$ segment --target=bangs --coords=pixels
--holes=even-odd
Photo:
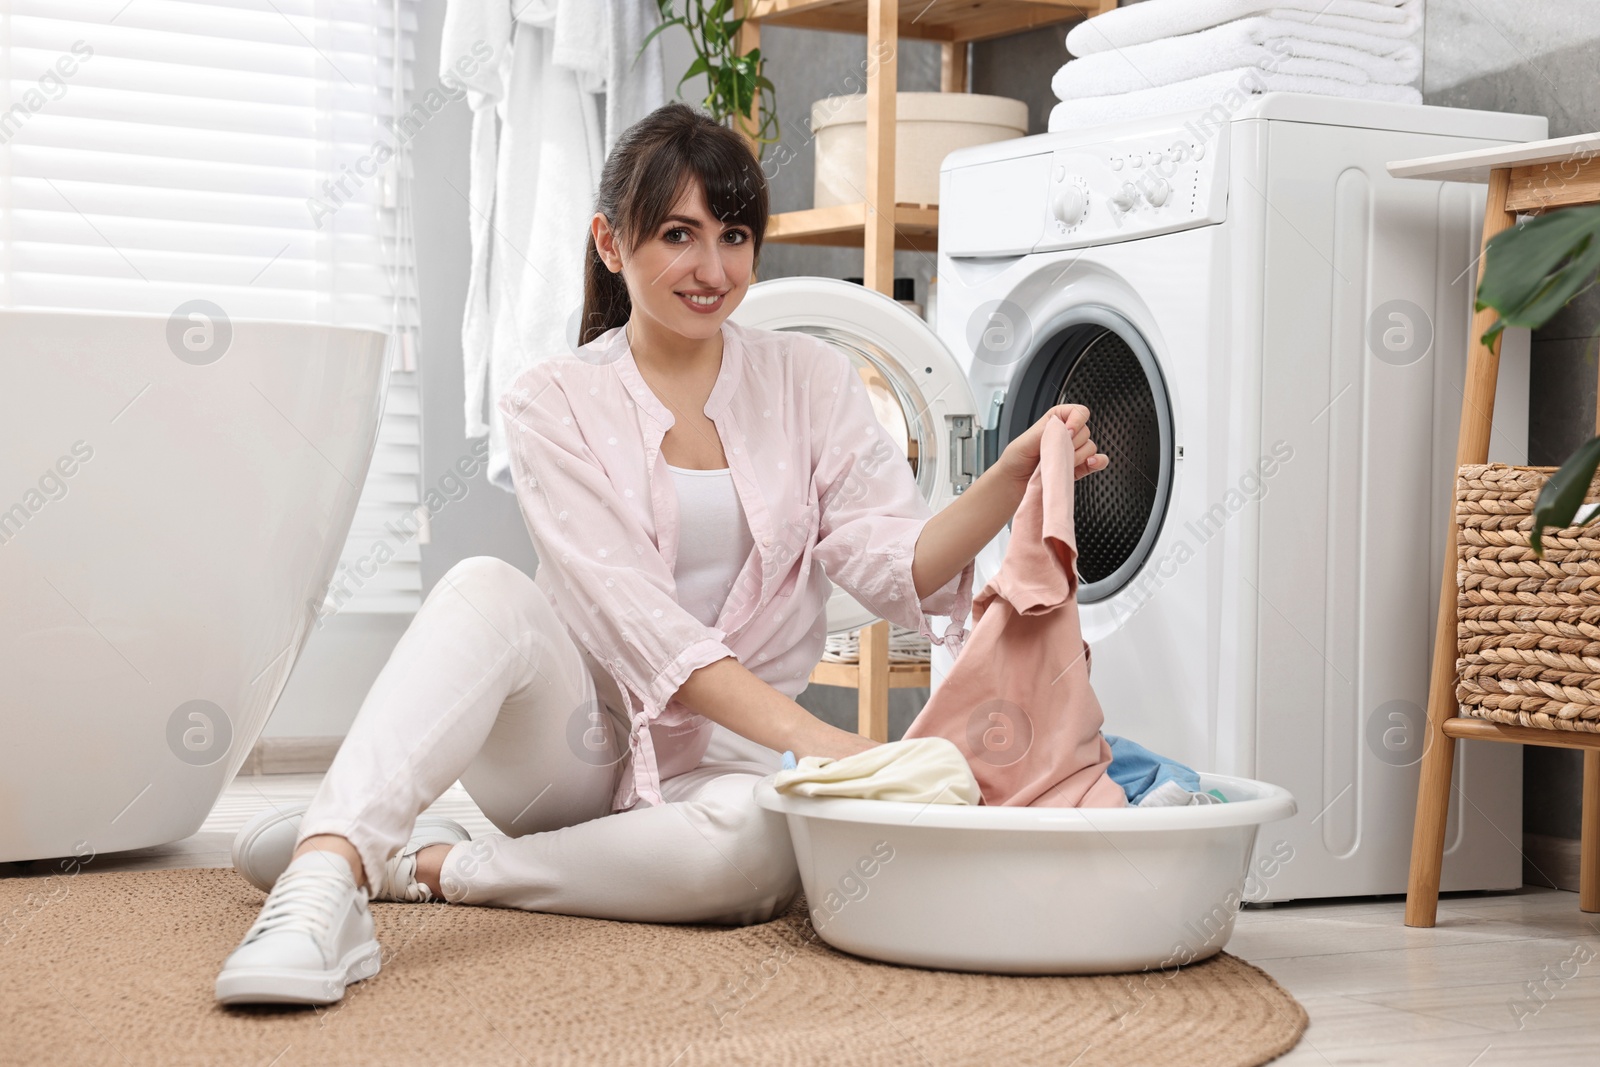
[[[702,186],[710,215],[725,225],[745,225],[751,232],[755,255],[759,254],[768,218],[768,201],[765,177],[751,154],[723,138],[691,137],[665,142],[635,175],[636,187],[628,200],[635,208],[625,227],[633,245],[656,231],[697,178]]]

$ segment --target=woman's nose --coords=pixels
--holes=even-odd
[[[731,252],[712,245],[707,251],[700,253],[694,272],[694,277],[699,285],[709,289],[721,288],[726,284],[727,270],[722,258]]]

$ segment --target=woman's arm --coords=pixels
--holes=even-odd
[[[917,596],[923,597],[940,588],[960,571],[996,534],[1015,513],[1023,497],[1027,479],[1018,481],[998,464],[985,470],[968,488],[928,519],[914,546],[912,574]]]
[[[790,750],[799,758],[810,755],[838,758],[874,747],[878,742],[827,724],[751,672],[730,655],[696,669],[687,678],[674,696],[692,710],[740,735],[779,752]]]
[[[1088,409],[1081,405],[1056,405],[1005,448],[999,462],[988,467],[967,489],[927,521],[914,547],[912,573],[917,595],[924,598],[954,577],[999,531],[1016,512],[1039,460],[1039,449],[1045,423],[1052,418],[1064,419],[1074,431],[1076,479],[1106,466],[1108,458],[1098,453],[1087,428]]]

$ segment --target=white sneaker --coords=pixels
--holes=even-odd
[[[373,899],[404,902],[437,902],[441,900],[429,887],[415,878],[416,855],[422,848],[435,844],[453,845],[471,840],[469,832],[458,824],[442,817],[433,817],[438,821],[423,826],[419,816],[419,823],[405,846],[386,862],[379,883],[378,893]]]
[[[215,983],[215,998],[223,1004],[256,1003],[330,1004],[341,999],[348,984],[378,974],[381,956],[364,888],[356,885],[350,864],[336,853],[318,850],[307,853],[292,861],[277,879],[255,923],[225,961]]]
[[[265,892],[270,892],[276,880],[289,864],[298,835],[302,817],[309,804],[299,804],[265,810],[252,819],[237,833],[232,846],[234,868],[250,883]],[[415,880],[415,852],[431,844],[454,844],[470,840],[470,834],[459,824],[445,817],[424,813],[417,818],[411,837],[398,853],[388,861],[376,881],[378,889],[369,899],[387,901],[426,902],[438,899],[426,886]]]

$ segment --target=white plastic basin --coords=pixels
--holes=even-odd
[[[1201,773],[1202,789],[1218,788],[1231,802],[1189,807],[1100,809],[964,806],[779,794],[770,775],[756,783],[753,794],[761,807],[785,813],[814,927],[823,940],[844,951],[883,961],[944,969],[1011,974],[1115,973],[1181,966],[1214,955],[1228,942],[1249,876],[1257,826],[1295,814],[1294,796],[1280,786],[1249,779]]]

